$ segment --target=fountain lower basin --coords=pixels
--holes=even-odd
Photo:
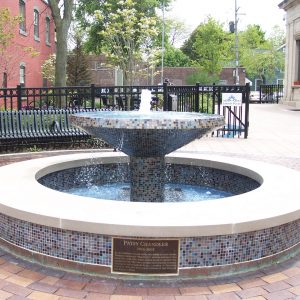
[[[93,162],[90,161],[90,154],[86,154],[52,157],[13,164],[0,168],[0,178],[2,185],[0,196],[1,243],[14,251],[48,264],[70,268],[78,271],[98,273],[111,276],[112,252],[112,241],[113,237],[160,239],[178,239],[180,243],[179,264],[179,276],[201,275],[210,276],[229,274],[238,271],[248,271],[250,267],[258,267],[271,261],[277,261],[298,251],[300,217],[299,188],[300,173],[286,168],[256,162],[218,157],[176,153],[168,156],[165,160],[173,164],[193,166],[204,166],[237,173],[251,178],[260,183],[260,187],[249,192],[219,200],[190,203],[155,203],[104,201],[62,193],[43,186],[36,180],[47,174],[63,169],[76,167],[92,163],[103,164],[128,163],[127,156],[116,153],[93,154]],[[15,189],[15,182],[22,182],[22,189]]]

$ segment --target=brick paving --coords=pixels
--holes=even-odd
[[[225,300],[247,299],[251,300],[300,299],[300,255],[282,263],[260,270],[232,277],[227,277],[216,279],[193,279],[184,281],[179,279],[174,279],[170,281],[162,279],[157,281],[127,280],[104,278],[72,273],[61,270],[56,270],[20,259],[9,253],[0,250],[0,299],[19,300],[23,299],[50,300],[84,299],[89,300]],[[256,160],[283,165],[300,171],[300,111],[294,111],[281,105],[250,105],[250,126],[248,139],[235,139],[205,138],[194,142],[177,151],[211,154]],[[73,152],[72,151],[50,152],[0,155],[0,165],[40,157],[63,154]]]

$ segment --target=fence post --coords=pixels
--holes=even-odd
[[[22,89],[21,85],[17,85],[17,110],[21,110],[22,108]]]
[[[169,106],[168,103],[169,102],[168,99],[168,84],[169,83],[165,82],[163,84],[163,109],[164,111],[168,111]]]
[[[196,83],[196,87],[195,98],[195,112],[199,112],[199,89],[200,83]]]
[[[246,140],[248,136],[249,120],[249,104],[250,88],[250,84],[248,83],[246,83],[245,101],[245,130],[244,137]]]
[[[90,89],[91,89],[90,93],[91,99],[91,103],[92,109],[95,109],[95,85],[93,84],[91,84]]]
[[[279,94],[280,86],[281,85],[277,84],[276,98],[277,105],[279,102]]]
[[[212,108],[212,114],[215,114],[215,104],[216,100],[215,102],[216,94],[216,86],[214,82],[213,85],[213,97],[212,101],[213,99]],[[219,97],[220,98],[218,94],[218,107],[217,114],[220,114],[220,101]]]
[[[260,85],[259,88],[259,95],[260,105],[262,102],[262,85]]]

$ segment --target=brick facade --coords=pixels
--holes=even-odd
[[[20,8],[23,4],[25,18],[23,20],[20,24],[16,26],[15,35],[9,49],[0,59],[0,87],[16,87],[16,85],[21,84],[28,87],[39,87],[43,86],[43,77],[41,71],[41,66],[51,53],[55,53],[55,28],[51,10],[46,0],[0,0],[0,9],[5,8],[9,8],[11,15],[16,16],[20,15]],[[34,57],[24,51],[27,47],[31,47],[39,54]]]

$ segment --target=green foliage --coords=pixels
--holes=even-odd
[[[261,29],[259,25],[249,25],[245,31],[240,33],[239,37],[240,45],[239,49],[240,55],[240,65],[245,67],[247,76],[251,78],[257,77],[261,78],[265,83],[269,77],[270,78],[275,77],[276,70],[284,70],[284,53],[281,51],[279,51],[279,47],[284,43],[284,33],[281,31],[275,28],[269,39],[266,38],[264,33]]]
[[[255,49],[263,47],[266,42],[265,34],[262,30],[260,26],[255,24],[253,25],[248,25],[245,31],[241,31],[239,34],[239,45],[240,49]]]
[[[274,46],[272,47],[278,48],[285,44],[286,42],[286,35],[284,31],[277,25],[272,28],[272,31],[268,39],[268,41]]]
[[[47,79],[50,84],[53,85],[55,81],[55,70],[56,56],[55,54],[51,54],[48,59],[44,61],[43,65],[41,66],[42,70],[42,72],[43,78]]]
[[[164,57],[164,66],[169,67],[189,67],[190,65],[190,59],[179,49],[172,46],[169,46],[165,48]],[[160,52],[160,56],[161,58],[161,54]]]
[[[244,50],[243,55],[241,61],[243,65],[246,69],[247,76],[252,78],[257,77],[261,78],[265,82],[269,78],[274,77],[277,69],[283,70],[284,64],[284,54],[276,49],[268,48],[270,49],[252,49]]]
[[[1,8],[0,11],[0,54],[8,48],[11,43],[14,36],[15,28],[17,25],[21,20],[22,19],[18,16],[12,16],[9,9],[7,8]]]
[[[174,46],[174,47],[178,44],[179,44],[188,38],[189,34],[186,25],[182,22],[178,20],[174,19],[166,18],[165,21],[165,45],[168,46]],[[160,32],[159,36],[158,43],[161,44],[162,36],[161,34],[162,30],[163,21],[161,18],[160,23]]]
[[[97,20],[103,24],[104,29],[97,33],[102,41],[101,51],[113,65],[119,66],[123,71],[125,83],[126,84],[132,85],[138,69],[140,69],[139,65],[142,61],[143,57],[151,57],[151,52],[154,48],[152,43],[153,39],[158,33],[156,23],[157,19],[154,17],[148,17],[142,12],[137,10],[135,2],[132,0],[119,0],[117,8],[109,4],[105,5],[106,9],[111,11],[106,18],[102,15],[101,11],[96,11],[95,13]]]
[[[42,148],[37,146],[38,145],[33,145],[33,146],[28,148],[27,151],[30,152],[40,152],[44,150]]]
[[[102,40],[97,33],[105,30],[105,25],[109,20],[111,12],[116,12],[120,7],[120,0],[78,0],[78,2],[75,14],[75,18],[78,22],[80,26],[87,34],[85,46],[87,51],[95,53],[100,55],[105,40]],[[161,7],[163,1],[166,7],[167,7],[172,0],[131,0],[133,5],[138,14],[142,13],[144,17],[149,17],[151,18],[156,17],[156,9]],[[102,18],[95,17],[95,11],[99,11]]]
[[[214,83],[218,83],[219,81],[219,75],[215,74],[210,74],[204,71],[205,70],[198,69],[198,71],[196,71],[187,77],[187,83],[190,85],[194,85],[197,83],[199,83],[203,85],[211,85]]]
[[[187,31],[183,23],[179,21],[171,19],[166,19],[165,22],[164,50],[164,66],[169,67],[188,67],[191,65],[191,61],[187,55],[183,53],[181,49],[176,48],[175,44],[176,44],[185,39],[187,35]],[[162,52],[161,54],[162,32],[162,19],[160,19],[159,29],[160,28],[156,43],[155,43],[159,50],[157,53],[157,62],[160,63],[161,59]]]
[[[219,74],[222,68],[230,59],[232,50],[231,49],[231,41],[230,34],[224,30],[222,24],[213,19],[214,18],[209,17],[206,22],[203,23],[198,26],[191,35],[189,39],[186,41],[182,47],[182,51],[193,61],[195,65],[199,66],[204,72],[211,74]]]

